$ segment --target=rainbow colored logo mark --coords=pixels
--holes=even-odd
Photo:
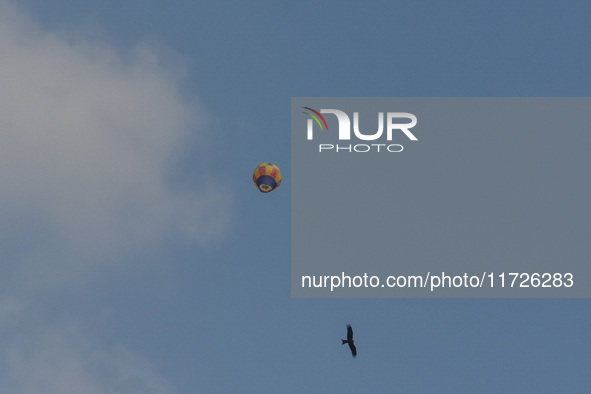
[[[326,122],[323,116],[317,111],[311,108],[307,107],[301,107],[303,108],[313,112],[313,114],[308,112],[303,112],[303,113],[312,117],[318,124],[321,128],[322,131],[323,129],[323,128],[322,124],[318,118],[319,117],[322,121],[326,127],[327,132],[328,131],[328,127]]]

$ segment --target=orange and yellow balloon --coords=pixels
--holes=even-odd
[[[280,186],[282,180],[282,176],[278,166],[271,163],[261,163],[255,170],[253,176],[253,181],[257,187],[262,193],[266,193],[270,192],[274,190]]]

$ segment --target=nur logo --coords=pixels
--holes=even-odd
[[[378,112],[378,130],[371,133],[361,133],[359,126],[359,112],[353,112],[353,134],[356,139],[364,141],[375,141],[381,138],[386,130],[386,139],[388,142],[392,141],[394,135],[403,135],[413,142],[418,140],[414,134],[409,130],[417,125],[417,117],[413,114],[405,112],[387,112],[384,120],[384,112]],[[338,141],[348,141],[352,138],[350,117],[344,112],[337,109],[321,109],[318,111],[309,107],[302,107],[311,112],[302,112],[311,117],[307,119],[307,140],[314,140],[314,120],[321,130],[328,130],[328,126],[326,121],[322,114],[331,114],[337,117],[338,124]],[[383,152],[400,152],[405,148],[400,144],[371,143],[373,144],[351,144],[347,145],[331,144],[319,144],[319,152],[328,151],[368,152],[372,151]]]

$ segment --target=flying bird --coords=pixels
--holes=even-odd
[[[354,358],[355,358],[357,354],[357,352],[356,348],[354,344],[352,327],[349,325],[347,325],[347,339],[345,340],[342,339],[342,345],[346,344],[347,343],[351,351],[353,359]]]

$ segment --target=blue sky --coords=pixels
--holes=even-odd
[[[12,393],[152,393],[501,392],[590,392],[591,342],[589,300],[299,300],[290,297],[290,97],[383,96],[590,96],[589,2],[537,2],[535,8],[525,2],[392,2],[152,1],[90,1],[83,2],[22,0],[17,4],[0,1],[1,96],[0,145],[0,218],[0,389]],[[286,180],[276,192],[262,196],[250,181],[255,166],[266,160],[280,165]],[[359,355],[354,361],[340,342],[347,324],[354,326]]]

